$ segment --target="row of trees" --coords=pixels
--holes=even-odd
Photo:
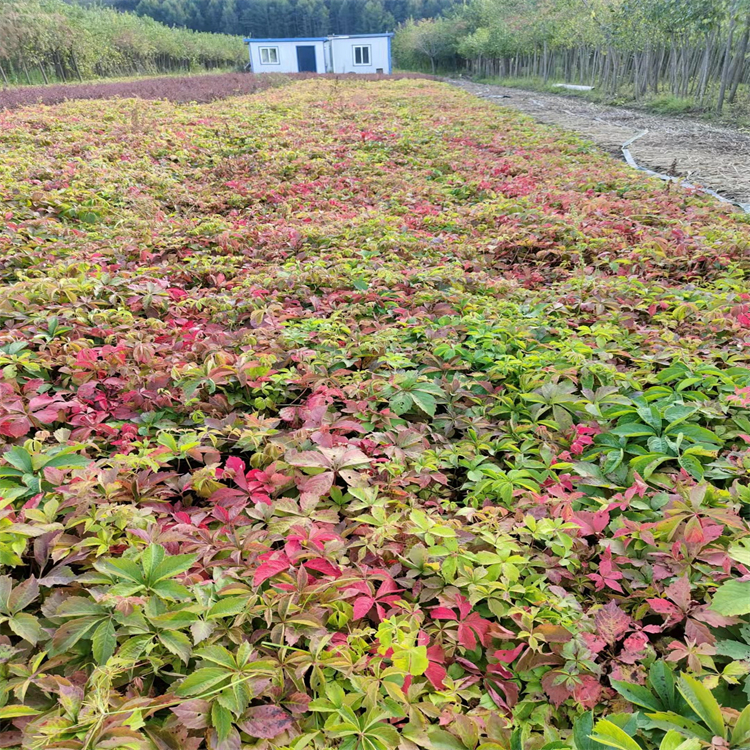
[[[285,37],[380,32],[394,29],[409,18],[419,19],[439,16],[455,5],[458,0],[103,0],[117,9],[131,11],[153,18],[167,25],[184,26],[195,30],[247,35],[257,37]],[[102,0],[81,0],[85,2],[101,2]]]
[[[472,74],[487,77],[528,77],[590,85],[614,97],[627,96],[637,100],[666,94],[686,100],[700,107],[721,111],[726,104],[735,102],[744,84],[750,83],[748,52],[750,37],[750,0],[469,0],[446,17],[404,24],[394,42],[401,65],[451,69],[460,59]]]
[[[235,67],[244,63],[247,53],[240,37],[196,32],[185,29],[173,29],[146,18],[108,8],[70,4],[59,0],[0,0],[0,84],[30,84],[113,76],[122,76]]]

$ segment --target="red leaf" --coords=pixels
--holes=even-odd
[[[493,653],[493,656],[503,663],[511,664],[516,659],[525,648],[525,644],[522,643],[513,649],[498,650]]]
[[[220,741],[217,733],[215,729],[209,729],[206,735],[206,742],[208,750],[240,750],[241,746],[241,739],[238,731],[233,726],[225,739]]]
[[[679,578],[665,589],[665,596],[674,602],[683,612],[687,612],[690,606],[691,600],[691,587],[690,582],[686,575]]]
[[[208,727],[208,716],[210,709],[210,702],[202,699],[192,699],[182,701],[171,709],[180,720],[181,725],[189,729],[202,729]]]
[[[272,739],[286,731],[292,727],[293,721],[290,715],[280,707],[272,705],[250,707],[244,715],[248,718],[239,725],[243,731],[255,738]]]
[[[447,675],[447,670],[443,665],[430,661],[429,666],[424,674],[435,689],[444,689],[444,680]]]
[[[645,600],[651,607],[653,611],[666,616],[671,619],[678,621],[683,620],[683,612],[673,603],[663,599],[654,598]]]
[[[316,451],[302,451],[304,452],[291,451],[285,457],[286,462],[293,466],[308,468],[331,468],[331,463],[327,457],[320,452]]]
[[[0,421],[0,435],[13,438],[18,438],[27,434],[31,428],[31,423],[24,417],[19,418],[13,418]]]
[[[291,563],[285,555],[279,559],[266,561],[256,570],[253,579],[253,586],[258,587],[265,581],[277,574],[291,568]]]
[[[334,472],[327,471],[316,475],[307,477],[300,477],[297,481],[297,487],[305,498],[319,498],[328,493],[333,485],[334,477]]]
[[[580,683],[574,688],[574,698],[584,709],[594,709],[599,702],[603,691],[603,687],[595,677],[591,675],[582,675]]]
[[[375,602],[374,598],[370,596],[363,596],[355,600],[353,607],[353,616],[354,620],[363,618],[371,609]]]
[[[436,607],[431,610],[431,615],[434,619],[447,620],[456,620],[458,619],[455,613],[451,610],[445,607]]]
[[[562,673],[552,670],[542,677],[541,683],[543,688],[553,704],[558,707],[568,698],[571,697],[572,694],[563,681],[556,685],[556,681],[562,677]]]
[[[328,561],[322,558],[314,558],[304,563],[305,567],[316,571],[326,575],[337,577],[341,575],[341,570]]]
[[[286,707],[294,714],[301,714],[307,711],[311,699],[309,695],[301,692],[295,692],[287,697],[283,702]]]
[[[486,637],[491,625],[490,621],[483,618],[477,613],[472,613],[460,623],[458,629],[458,639],[460,644],[466,648],[471,650],[475,649],[477,640],[484,646],[486,645]]]
[[[624,612],[620,608],[614,601],[611,601],[595,613],[594,620],[599,635],[611,645],[620,639],[627,632],[631,625],[631,618]]]

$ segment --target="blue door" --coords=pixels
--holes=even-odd
[[[316,57],[315,46],[299,45],[296,48],[297,53],[298,69],[299,72],[317,72]]]

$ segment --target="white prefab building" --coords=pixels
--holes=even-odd
[[[275,39],[244,39],[249,48],[250,66],[254,73],[274,72],[283,73],[312,72],[317,73],[379,73],[388,74],[392,73],[391,52],[391,33],[381,34]]]

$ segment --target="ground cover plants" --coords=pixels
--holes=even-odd
[[[750,534],[750,417],[748,219],[706,198],[645,179],[584,143],[436,82],[306,80],[241,98],[192,105],[128,100],[69,103],[0,112],[0,186],[4,224],[0,237],[0,565],[0,741],[3,747],[48,748],[447,750],[743,748],[750,742]]]

